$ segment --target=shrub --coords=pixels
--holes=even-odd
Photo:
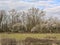
[[[1,45],[17,45],[17,43],[16,39],[7,38],[3,38],[2,40],[1,38]]]

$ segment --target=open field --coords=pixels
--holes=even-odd
[[[52,37],[56,37],[56,39],[60,40],[60,34],[32,34],[24,33],[26,34],[14,33],[10,34],[4,33],[0,33],[0,38],[7,38],[5,37],[10,38],[14,38],[19,40],[23,40],[27,37],[40,38],[50,37],[48,36]]]

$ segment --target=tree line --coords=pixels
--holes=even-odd
[[[51,17],[47,19],[45,18],[46,14],[47,13],[43,10],[41,10],[37,8],[31,8],[26,11],[17,11],[14,9],[8,11],[2,10],[0,10],[0,32],[8,32],[21,33],[60,33],[60,20],[57,18],[55,18]]]

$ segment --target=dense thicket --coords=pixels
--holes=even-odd
[[[26,33],[60,33],[60,20],[57,18],[49,18],[47,19],[45,18],[46,14],[45,16],[45,11],[41,10],[40,10],[37,8],[30,8],[32,9],[28,9],[27,11],[17,11],[14,9],[13,9],[9,11],[8,12],[4,10],[0,10],[0,32],[13,32]]]

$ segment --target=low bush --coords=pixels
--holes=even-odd
[[[16,39],[7,38],[3,38],[2,40],[1,38],[1,45],[17,45],[17,43]]]

